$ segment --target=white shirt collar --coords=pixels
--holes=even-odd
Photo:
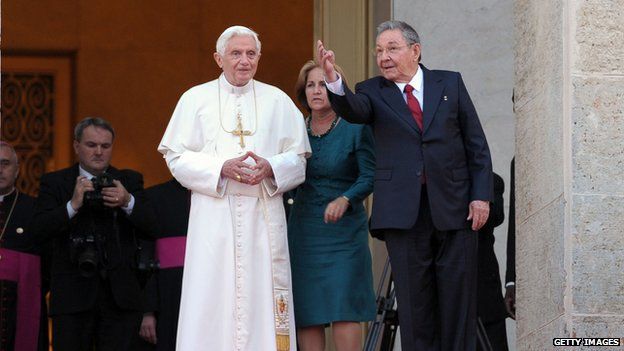
[[[95,177],[95,176],[87,171],[79,164],[79,175],[82,176],[83,176],[90,180]]]
[[[409,83],[401,83],[395,82],[395,83],[400,90],[402,92],[403,92],[406,85],[408,84],[412,86],[416,92],[417,93],[421,93],[423,90],[423,72],[420,66],[418,66],[416,74],[413,76]]]
[[[222,73],[219,78],[219,83],[224,91],[230,93],[230,94],[241,95],[251,91],[253,87],[254,81],[252,78],[246,85],[242,86],[236,86],[231,84],[226,78],[224,73]]]

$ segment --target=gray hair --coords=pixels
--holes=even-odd
[[[224,55],[227,44],[232,37],[237,36],[250,36],[255,40],[257,52],[260,53],[261,49],[261,43],[256,32],[246,27],[242,26],[231,26],[224,31],[219,37],[216,43],[216,50],[219,55]]]
[[[381,23],[377,28],[377,37],[383,32],[390,30],[399,29],[405,40],[408,45],[411,45],[416,43],[420,43],[419,35],[410,25],[402,21],[391,20]]]
[[[112,126],[109,122],[102,118],[98,117],[86,117],[81,121],[77,124],[74,130],[74,139],[80,143],[83,133],[84,129],[91,126],[104,129],[109,131],[112,135],[114,141],[115,134],[114,130]]]
[[[19,159],[16,152],[15,148],[10,144],[6,142],[2,141],[0,141],[0,148],[4,148],[2,147],[9,149],[10,153],[11,153],[12,157],[16,164],[19,164]]]

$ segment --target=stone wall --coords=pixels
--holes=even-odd
[[[552,349],[552,337],[621,337],[624,333],[624,174],[624,17],[621,13],[624,1],[575,0],[563,1],[515,0],[515,16],[516,134],[517,224],[518,346],[520,350]]]
[[[569,126],[571,149],[570,167],[572,176],[571,183],[566,191],[570,193],[570,232],[565,234],[569,243],[566,254],[570,256],[567,272],[567,282],[570,299],[566,305],[568,332],[578,337],[624,337],[624,21],[624,0],[575,0],[569,2],[567,13],[570,22],[568,59],[570,68],[567,86],[570,102],[564,111],[564,119]]]

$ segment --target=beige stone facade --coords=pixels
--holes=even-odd
[[[624,30],[624,1],[573,0],[562,1],[516,0],[515,5],[515,47],[517,223],[518,350],[541,350],[553,348],[552,337],[622,337],[624,333]]]

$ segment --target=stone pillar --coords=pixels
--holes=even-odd
[[[538,350],[553,349],[553,337],[624,337],[624,29],[623,0],[515,0],[516,189],[518,329],[517,342],[518,350]]]

